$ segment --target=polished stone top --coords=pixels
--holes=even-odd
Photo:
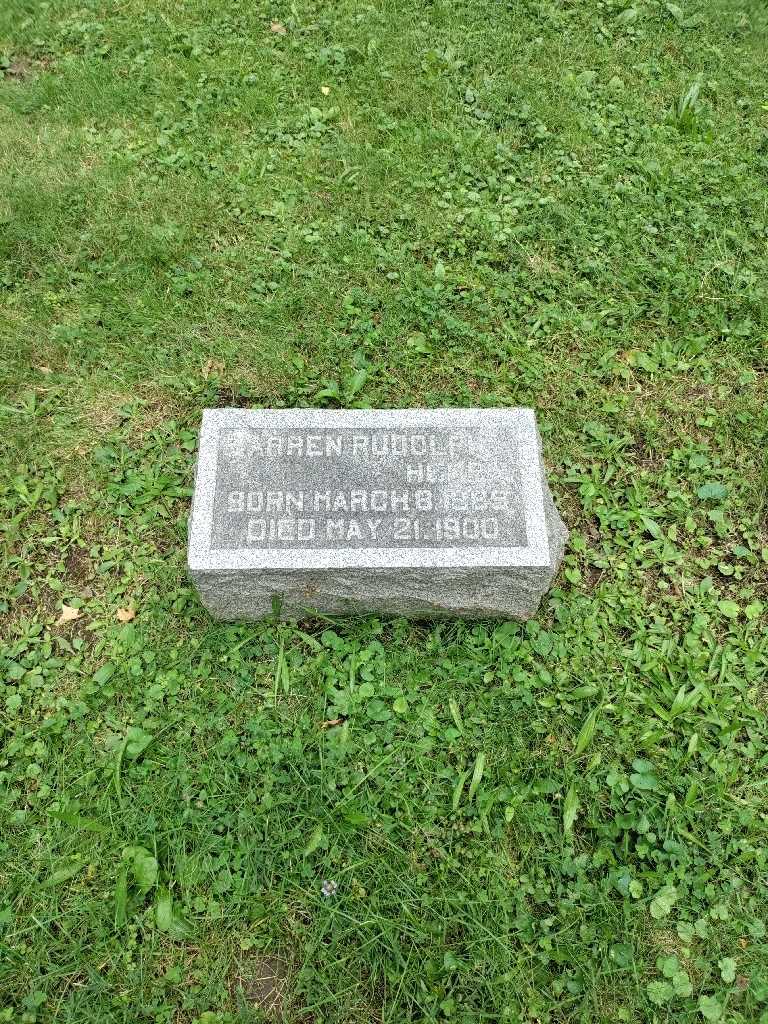
[[[551,561],[544,504],[546,488],[533,409],[356,410],[205,410],[203,417],[190,535],[189,560],[190,570],[291,569],[548,566]]]

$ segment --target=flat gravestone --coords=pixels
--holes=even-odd
[[[326,614],[377,613],[422,617],[437,616],[527,618],[534,614],[558,569],[568,535],[547,487],[534,411],[529,409],[356,410],[204,410],[190,528],[188,566],[203,602],[215,617],[230,620],[260,620],[279,608],[282,615],[298,619],[319,611]]]

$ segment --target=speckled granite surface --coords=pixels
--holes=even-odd
[[[307,617],[315,610],[328,614],[387,614],[414,617],[495,617],[524,619],[533,615],[559,568],[568,534],[547,488],[534,412],[529,409],[353,410],[226,410],[204,412],[190,527],[188,565],[203,602],[215,617],[230,620],[259,619],[271,614],[276,598],[285,617]]]

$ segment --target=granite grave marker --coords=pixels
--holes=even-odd
[[[316,610],[328,614],[380,613],[422,617],[434,616],[527,618],[533,615],[559,568],[567,535],[547,487],[534,411],[520,409],[359,410],[204,410],[190,527],[188,567],[204,604],[217,619],[252,620],[269,616],[278,605],[284,617],[304,617]]]

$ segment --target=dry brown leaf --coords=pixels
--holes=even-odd
[[[116,613],[116,616],[119,622],[124,623],[131,622],[136,616],[136,611],[131,607],[126,608],[119,608]]]
[[[62,611],[57,624],[61,624],[76,620],[80,615],[80,609],[63,603],[62,607]]]
[[[324,96],[328,96],[330,94],[331,90],[329,86],[321,86],[321,92]]]
[[[344,717],[340,717],[331,720],[327,720],[321,723],[321,728],[326,729],[340,725],[344,723],[345,719]]]
[[[270,26],[270,30],[274,33],[284,35],[287,33],[287,30],[283,24],[277,21],[273,21]]]
[[[202,372],[204,379],[208,379],[211,375],[220,375],[224,373],[225,367],[223,362],[209,359],[204,366]]]

